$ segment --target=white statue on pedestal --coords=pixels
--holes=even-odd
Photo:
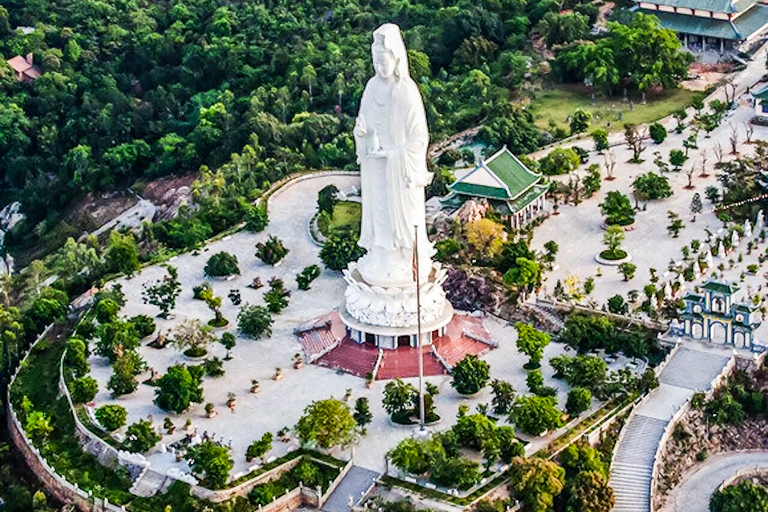
[[[425,187],[432,181],[432,174],[427,170],[426,155],[429,138],[425,112],[419,89],[409,75],[407,54],[398,25],[384,24],[374,32],[372,50],[376,75],[369,80],[363,93],[354,131],[356,151],[361,170],[362,208],[361,232],[359,245],[367,249],[367,253],[358,263],[358,268],[364,280],[369,284],[383,287],[404,285],[412,282],[412,255],[415,231],[418,231],[421,281],[426,280],[431,270],[431,257],[434,251],[427,237],[425,221]]]
[[[372,50],[375,75],[369,80],[363,93],[354,131],[357,158],[360,165],[362,210],[360,245],[368,251],[357,263],[351,263],[344,273],[348,286],[346,293],[346,312],[357,321],[365,324],[398,328],[415,326],[418,319],[414,262],[414,247],[418,241],[419,282],[421,286],[421,320],[427,324],[448,321],[452,312],[442,287],[447,273],[431,260],[435,250],[427,237],[425,215],[425,187],[432,181],[432,175],[427,169],[428,128],[422,99],[418,87],[409,75],[406,49],[398,25],[384,24],[374,32]]]

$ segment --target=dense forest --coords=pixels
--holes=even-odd
[[[495,146],[506,142],[514,152],[528,152],[553,138],[534,127],[529,111],[509,101],[525,79],[548,68],[531,48],[530,34],[541,36],[552,47],[577,42],[575,48],[596,47],[603,65],[615,55],[616,64],[599,86],[617,86],[621,77],[641,76],[634,67],[649,67],[662,58],[669,79],[650,81],[668,87],[685,72],[685,59],[678,56],[675,36],[648,19],[639,24],[643,37],[628,37],[634,29],[611,23],[601,32],[592,30],[600,4],[549,0],[305,1],[223,2],[216,0],[126,1],[72,0],[0,1],[0,167],[5,201],[19,199],[28,218],[7,236],[8,248],[38,246],[53,249],[81,233],[67,221],[66,208],[89,191],[103,191],[143,183],[160,176],[197,171],[201,166],[223,172],[224,188],[232,186],[221,223],[230,225],[248,213],[234,198],[253,198],[265,185],[289,173],[308,168],[345,167],[353,164],[350,130],[362,90],[370,74],[370,32],[382,22],[393,21],[401,25],[409,50],[410,67],[425,99],[432,138],[436,140],[482,123],[481,139]],[[31,54],[43,75],[31,84],[19,83],[3,59]],[[581,82],[586,72],[604,76],[604,69],[583,69],[584,54],[567,51],[556,77]],[[640,39],[651,56],[642,62],[622,59]],[[210,221],[195,240],[220,230]],[[581,40],[597,38],[618,44],[581,44]],[[188,247],[189,243],[162,239],[172,245]],[[648,86],[630,81],[624,87]]]

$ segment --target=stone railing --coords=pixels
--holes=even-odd
[[[768,476],[768,468],[756,466],[757,467],[751,468],[741,469],[729,477],[724,480],[718,488],[717,491],[721,491],[727,487],[731,486],[738,480],[743,477],[748,476],[757,476],[764,477]]]
[[[615,320],[643,326],[652,329],[663,331],[667,331],[667,326],[663,323],[654,321],[646,318],[634,318],[616,314],[582,305],[563,302],[550,297],[546,298],[536,298],[536,305],[552,308],[561,311],[569,312],[573,311],[602,316]]]
[[[342,469],[339,474],[331,483],[325,493],[324,493],[319,497],[319,501],[317,507],[319,509],[323,507],[323,506],[331,495],[336,489],[344,478],[354,465],[351,458],[345,465]]]

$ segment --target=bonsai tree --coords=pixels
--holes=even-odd
[[[212,489],[218,489],[223,488],[226,484],[229,473],[234,464],[229,454],[229,448],[220,445],[211,441],[203,441],[202,443],[190,447],[187,452],[187,459],[190,463],[192,471],[196,476],[202,479],[204,485]]]
[[[160,309],[159,318],[168,318],[169,313],[175,306],[177,298],[181,291],[181,285],[178,279],[178,269],[169,265],[164,265],[167,275],[151,284],[144,282],[142,296],[144,304],[154,305]]]
[[[368,398],[364,397],[361,397],[357,399],[353,416],[363,435],[365,435],[367,429],[367,425],[371,423],[373,417],[369,407]]]
[[[227,360],[231,359],[230,353],[231,349],[235,347],[236,343],[236,336],[230,332],[226,332],[221,335],[220,343],[227,349],[227,353],[224,359]]]
[[[649,134],[651,138],[655,144],[660,144],[666,139],[667,135],[667,131],[662,124],[657,122],[650,125],[649,130]]]
[[[205,302],[208,308],[214,313],[215,317],[208,322],[208,325],[215,327],[222,327],[228,324],[228,320],[223,315],[221,311],[222,297],[214,296],[212,289],[208,288],[201,291],[200,295]]]
[[[623,275],[625,281],[629,281],[634,277],[637,267],[635,264],[628,262],[624,262],[619,265],[618,268],[619,273]]]
[[[626,226],[634,223],[635,212],[628,197],[617,191],[611,191],[606,194],[604,201],[599,205],[601,209],[602,214],[606,216],[606,225]]]
[[[484,361],[480,360],[477,356],[469,354],[452,368],[451,372],[452,380],[451,384],[457,392],[461,394],[470,395],[478,392],[487,385],[490,377],[490,366]]]
[[[188,409],[191,403],[203,403],[203,393],[201,381],[205,369],[201,366],[194,366],[190,368],[184,365],[175,365],[170,367],[165,375],[158,379],[156,386],[154,404],[164,410],[180,413]]]
[[[675,171],[679,172],[681,168],[687,160],[688,158],[683,150],[675,149],[670,150],[669,159],[670,164],[673,165]]]
[[[529,357],[529,361],[523,367],[528,370],[539,368],[541,359],[543,355],[543,350],[550,342],[550,335],[533,328],[533,326],[519,322],[514,325],[518,335],[516,343],[518,350]]]
[[[282,279],[272,278],[269,282],[270,289],[264,295],[264,299],[267,304],[267,308],[270,313],[277,314],[281,313],[288,305],[288,297],[290,296],[290,292],[284,288],[284,283]]]
[[[339,189],[334,184],[329,184],[319,191],[317,200],[318,210],[327,214],[332,215],[335,207],[338,202],[337,195],[339,193]]]
[[[609,298],[607,302],[607,305],[609,312],[622,315],[627,313],[628,307],[624,299],[621,295],[617,294]]]
[[[207,353],[206,345],[215,340],[211,326],[202,324],[198,319],[187,319],[176,327],[173,332],[172,342],[179,350],[183,350],[185,355],[189,357],[204,357]]]
[[[239,271],[239,270],[237,257],[226,252],[220,252],[210,257],[204,269],[205,275],[209,277],[223,277],[241,273]]]
[[[138,386],[138,383],[135,378],[139,374],[146,368],[146,364],[139,354],[134,350],[126,350],[123,352],[119,352],[112,364],[113,373],[107,383],[107,389],[111,390],[113,396],[119,396],[129,394],[135,391]]]
[[[331,398],[314,402],[305,408],[304,414],[299,420],[296,426],[296,433],[303,444],[314,442],[321,448],[328,449],[338,446],[347,446],[354,440],[356,423],[347,404],[339,400]]]
[[[274,438],[273,434],[270,432],[266,432],[260,439],[256,440],[249,445],[246,452],[246,461],[250,462],[255,458],[260,458],[263,464],[264,457],[269,451],[271,449]]]
[[[609,260],[617,260],[627,257],[627,253],[620,249],[621,243],[625,237],[625,232],[621,227],[615,226],[609,226],[603,236],[603,243],[607,246],[607,250],[600,252],[600,257]]]
[[[148,451],[153,447],[161,440],[161,436],[156,432],[149,420],[141,420],[129,426],[126,431],[126,435],[124,444],[130,452],[139,453],[143,453]]]
[[[671,211],[668,211],[668,219],[670,220],[670,224],[667,226],[667,230],[672,238],[678,238],[681,230],[685,227],[684,223],[677,214]]]
[[[304,268],[300,274],[298,274],[296,278],[299,290],[309,290],[312,282],[320,276],[321,270],[319,266],[314,264]]]
[[[95,418],[104,429],[111,432],[125,425],[127,416],[127,412],[125,408],[121,406],[112,404],[108,404],[98,408],[95,412]]]
[[[212,286],[207,280],[200,285],[193,287],[193,298],[199,300],[203,300],[207,293],[212,293]]]
[[[143,339],[154,333],[156,326],[154,320],[150,317],[146,315],[138,315],[133,317],[128,320],[134,327],[139,337]]]
[[[238,314],[238,328],[243,335],[257,340],[263,336],[270,337],[272,333],[272,328],[273,320],[269,311],[262,306],[250,305],[246,303]]]
[[[690,209],[692,216],[694,222],[697,214],[701,213],[703,207],[700,194],[696,192],[693,197],[690,205]]]
[[[630,162],[633,163],[641,163],[640,155],[645,150],[646,146],[647,129],[644,129],[636,124],[628,123],[624,123],[625,133],[625,140],[628,147],[633,152],[633,156]]]
[[[275,265],[281,261],[288,253],[289,251],[283,244],[283,242],[274,236],[270,236],[266,242],[260,242],[256,244],[256,252],[255,256],[268,265]]]
[[[608,134],[605,130],[601,129],[596,129],[591,132],[591,136],[595,145],[595,149],[598,153],[602,153],[604,151],[609,148]]]

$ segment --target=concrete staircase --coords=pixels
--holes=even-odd
[[[141,497],[150,497],[156,495],[163,487],[166,481],[167,477],[164,475],[148,469],[143,471],[135,481],[129,491],[133,495]]]
[[[349,512],[350,508],[349,503],[358,504],[362,498],[370,489],[380,474],[374,471],[358,466],[352,466],[347,474],[322,507],[323,512]]]
[[[668,421],[637,415],[635,415],[626,426],[621,443],[617,450],[611,469],[610,484],[614,490],[616,498],[614,512],[648,512],[650,508],[650,486],[654,455]]]
[[[651,508],[651,482],[655,455],[666,426],[677,412],[696,390],[706,391],[715,377],[720,374],[730,358],[726,355],[681,348],[674,355],[662,372],[659,378],[660,384],[634,412],[625,426],[615,452],[610,471],[610,484],[614,491],[616,500],[613,512],[649,512]]]

